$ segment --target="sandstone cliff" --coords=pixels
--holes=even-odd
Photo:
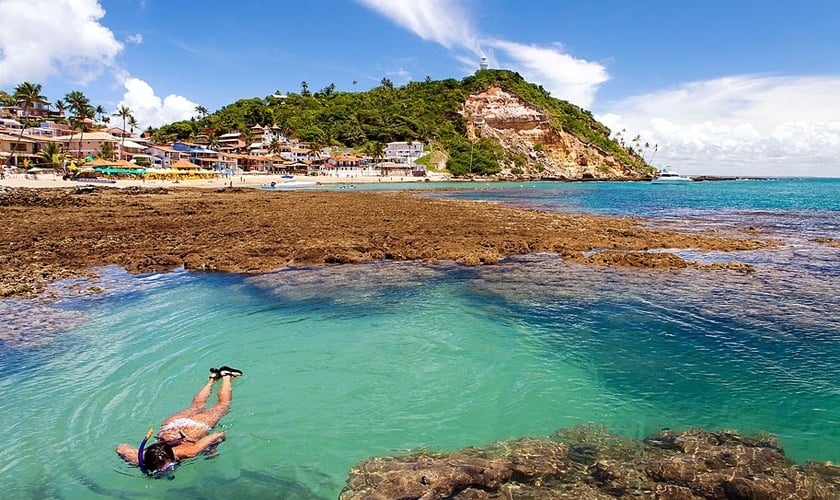
[[[549,116],[514,93],[497,86],[491,86],[484,91],[471,94],[466,101],[462,111],[467,123],[467,134],[469,139],[490,138],[497,140],[507,153],[506,158],[498,158],[502,169],[499,178],[545,180],[641,180],[650,178],[650,174],[643,167],[643,162],[639,161],[639,165],[629,165],[620,161],[613,155],[555,126]]]

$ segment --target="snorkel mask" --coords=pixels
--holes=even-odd
[[[150,471],[145,467],[144,456],[145,446],[154,433],[154,429],[149,429],[140,444],[138,450],[137,462],[140,469],[143,474],[155,478],[159,478],[165,476],[169,479],[174,479],[174,475],[171,474],[180,463],[174,460],[164,467],[156,470]],[[187,438],[181,433],[181,437],[175,440],[166,442],[167,445],[174,446]]]

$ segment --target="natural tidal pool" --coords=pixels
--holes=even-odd
[[[116,267],[101,270],[102,294],[48,301],[3,301],[0,312],[7,319],[0,349],[0,418],[0,488],[12,497],[183,497],[222,498],[233,492],[252,498],[335,498],[342,489],[349,468],[367,456],[404,453],[418,449],[451,450],[521,436],[547,436],[559,428],[596,422],[623,436],[642,438],[664,428],[702,427],[777,434],[791,458],[840,461],[840,333],[833,248],[804,244],[728,257],[756,264],[757,273],[596,269],[565,263],[551,255],[509,259],[496,266],[465,267],[454,264],[388,263],[282,270],[257,276],[184,273],[130,277]],[[228,434],[214,459],[196,458],[180,467],[172,481],[144,479],[112,451],[121,441],[136,446],[147,429],[186,405],[208,377],[208,368],[224,364],[242,369],[245,374],[234,381],[234,405],[219,427]],[[789,265],[796,259],[815,263],[809,267]]]

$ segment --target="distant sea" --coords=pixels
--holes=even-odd
[[[665,428],[701,427],[777,434],[791,459],[840,460],[840,250],[814,238],[840,238],[840,179],[777,179],[662,185],[643,183],[412,184],[422,195],[494,202],[551,211],[646,217],[645,226],[714,234],[755,234],[784,242],[782,247],[750,252],[704,253],[685,248],[675,252],[689,260],[748,262],[755,273],[679,270],[600,269],[566,263],[549,254],[510,258],[495,266],[465,267],[450,263],[380,262],[360,265],[283,269],[257,276],[185,273],[131,276],[116,268],[103,268],[99,282],[107,291],[93,296],[68,296],[57,301],[0,301],[5,331],[0,349],[0,490],[5,498],[231,498],[337,498],[351,466],[370,456],[425,450],[453,450],[521,436],[547,436],[557,429],[595,422],[620,435],[641,438]],[[144,479],[115,455],[113,448],[122,441],[137,446],[146,430],[189,403],[212,367],[226,364],[242,369],[245,375],[234,381],[234,405],[219,427],[228,434],[215,457],[190,461],[177,469],[174,481]],[[358,186],[353,189],[406,189],[405,185]]]

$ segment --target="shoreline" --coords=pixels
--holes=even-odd
[[[288,181],[279,174],[248,174],[210,179],[180,180],[181,181],[132,179],[82,180],[66,180],[55,174],[6,174],[5,178],[0,180],[0,187],[15,188],[60,188],[84,186],[88,184],[106,187],[124,188],[129,187],[156,188],[164,187],[168,189],[189,188],[211,189],[234,188],[259,188],[263,185],[269,185],[273,182],[281,186]],[[318,185],[366,184],[387,183],[403,183],[407,184],[435,182],[470,182],[464,180],[454,179],[448,174],[429,173],[426,177],[409,177],[391,176],[387,177],[371,176],[348,177],[340,176],[307,176],[295,175],[292,182],[312,182]]]

